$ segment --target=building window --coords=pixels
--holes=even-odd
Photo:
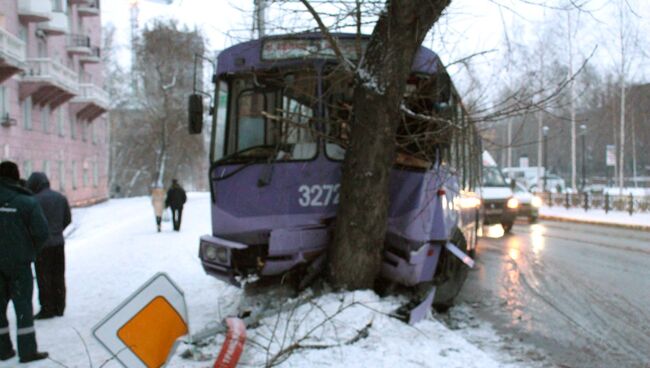
[[[70,136],[72,139],[76,139],[76,125],[77,123],[75,114],[70,117],[69,123],[70,121]]]
[[[92,123],[91,122],[90,128],[91,126],[91,136],[92,142],[93,144],[97,144],[97,139],[96,124]]]
[[[49,179],[50,175],[50,164],[48,160],[44,160],[42,166],[42,171]]]
[[[98,187],[99,181],[99,169],[98,162],[95,161],[93,164],[93,185],[95,188]]]
[[[30,160],[25,160],[23,163],[22,177],[24,178],[28,178],[31,174],[33,169],[32,166],[32,161]]]
[[[41,122],[42,128],[44,133],[49,134],[49,123],[50,123],[49,119],[50,115],[50,107],[48,106],[44,106],[41,110]]]
[[[81,123],[81,127],[82,141],[86,142],[87,140],[87,125],[89,125],[85,122],[83,120]]]
[[[72,189],[75,190],[77,189],[77,177],[76,162],[77,161],[73,160],[71,162],[71,179]]]
[[[58,172],[59,186],[59,190],[61,191],[65,191],[65,170],[64,161],[60,160],[58,162]]]
[[[89,175],[88,170],[87,163],[84,163],[83,168],[83,174],[82,178],[83,182],[83,187],[88,187],[89,183]]]
[[[65,122],[64,114],[64,110],[63,108],[59,108],[57,114],[57,125],[58,135],[61,137],[65,136],[64,135],[64,120]]]
[[[3,121],[6,116],[8,116],[9,112],[9,91],[6,87],[2,86],[0,86],[0,121]]]
[[[28,130],[32,130],[32,103],[31,96],[25,99],[22,104],[23,112],[23,124],[25,129]]]

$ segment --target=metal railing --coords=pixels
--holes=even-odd
[[[86,0],[79,5],[80,8],[84,8],[99,9],[99,0]]]
[[[627,212],[631,215],[638,213],[646,213],[650,212],[650,196],[634,196],[633,194],[623,195],[611,195],[607,193],[586,193],[543,193],[539,194],[547,206],[556,206],[568,208],[581,208],[587,211],[595,209],[604,210],[606,214],[611,211]]]
[[[68,47],[82,47],[89,48],[90,50],[91,46],[90,37],[85,35],[79,34],[70,34],[68,35],[67,36],[67,43]]]

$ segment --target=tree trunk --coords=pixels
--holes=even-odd
[[[372,288],[380,270],[386,230],[389,199],[389,178],[395,155],[395,137],[400,117],[400,107],[406,83],[415,54],[427,33],[452,0],[424,0],[394,1],[386,0],[386,8],[377,21],[362,63],[355,74],[354,107],[354,119],[349,143],[342,168],[341,199],[337,214],[334,244],[329,249],[330,264],[329,275],[334,286],[350,289]]]

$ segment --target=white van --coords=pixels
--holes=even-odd
[[[482,201],[482,212],[485,225],[496,224],[501,224],[505,233],[509,233],[512,228],[518,211],[519,203],[515,197],[510,182],[505,178],[496,162],[488,152],[484,150],[482,158],[483,163],[481,191]]]

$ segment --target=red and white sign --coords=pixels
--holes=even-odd
[[[232,368],[236,367],[242,353],[246,339],[246,327],[244,322],[238,318],[227,318],[226,323],[228,327],[228,331],[223,345],[213,367],[216,368]]]

